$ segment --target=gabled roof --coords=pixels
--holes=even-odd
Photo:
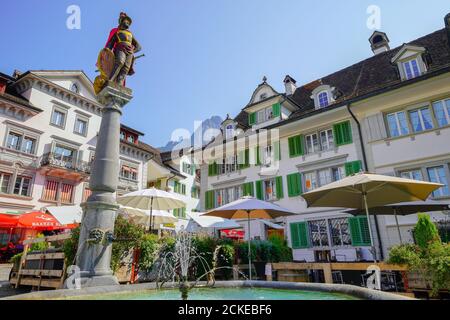
[[[377,94],[416,82],[441,73],[450,71],[450,45],[445,28],[437,31],[415,40],[408,43],[408,45],[425,48],[428,62],[428,72],[422,76],[406,81],[402,81],[396,65],[391,62],[392,58],[403,48],[403,45],[385,52],[376,55],[336,72],[299,87],[298,87],[293,95],[287,97],[295,101],[296,104],[300,106],[300,109],[292,114],[289,119],[278,123],[277,126],[283,125],[286,121],[305,117],[318,112],[315,108],[313,99],[311,99],[312,91],[319,86],[323,84],[334,87],[339,91],[339,95],[331,105],[320,112],[325,112],[331,108],[369,97],[372,95]],[[248,117],[246,111],[242,111],[234,118],[238,123],[244,127],[248,127]]]

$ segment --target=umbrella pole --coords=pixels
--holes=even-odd
[[[152,219],[153,221],[152,217],[153,219],[152,215],[153,201],[154,198],[152,196],[151,200],[150,211],[150,221],[149,230],[151,234],[152,231],[153,223]]]
[[[400,228],[398,220],[397,211],[396,207],[395,209],[394,207],[394,214],[396,222],[397,229],[399,237],[400,242],[401,246],[403,244]]]
[[[369,210],[367,202],[367,193],[365,192],[363,193],[365,208],[367,219],[369,231],[370,241],[371,246],[373,253],[373,258],[375,263],[377,262],[377,258],[376,249],[373,242],[373,238],[370,219],[369,212]]]
[[[249,279],[251,282],[252,278],[252,274],[251,261],[251,242],[250,225],[250,211],[247,211],[248,217],[248,250],[249,268]]]

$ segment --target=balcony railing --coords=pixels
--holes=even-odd
[[[86,174],[91,174],[91,162],[84,161],[76,159],[72,157],[65,157],[60,154],[52,153],[47,153],[42,156],[39,162],[39,167],[45,167],[50,166],[52,167],[65,169]]]

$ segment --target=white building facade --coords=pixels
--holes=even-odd
[[[102,107],[95,98],[91,81],[82,71],[31,71],[21,74],[15,74],[13,78],[2,74],[1,79],[5,85],[4,91],[0,93],[0,167],[1,177],[0,212],[26,212],[50,206],[76,205],[85,201],[90,194],[89,187],[89,179],[91,164],[95,154],[95,148],[101,121]],[[119,182],[119,194],[141,189],[146,186],[147,176],[147,163],[152,154],[147,145],[138,141],[138,135],[134,129],[123,126],[122,131],[134,133],[135,139],[121,141],[120,158],[121,164]]]
[[[345,213],[345,209],[307,208],[301,194],[360,171],[400,176],[443,183],[444,187],[433,193],[432,199],[449,200],[450,162],[449,126],[450,122],[450,29],[447,18],[446,28],[391,50],[387,36],[380,32],[375,32],[370,41],[374,56],[330,75],[299,87],[293,78],[286,76],[284,93],[279,93],[264,80],[253,93],[250,101],[234,119],[227,118],[222,125],[222,133],[202,152],[201,181],[201,209],[208,210],[235,200],[244,195],[253,195],[260,199],[274,202],[297,214],[277,221],[285,227],[285,234],[296,261],[355,261],[372,260],[374,256],[371,251],[368,222],[372,227],[377,259],[385,259],[391,246],[400,243],[394,227],[393,218],[389,216],[371,217],[369,223],[365,217],[353,217]],[[411,230],[417,220],[417,216],[399,217],[405,240],[412,241]],[[264,239],[269,234],[260,221],[252,221],[251,237]],[[444,219],[443,212],[430,213],[436,221]]]

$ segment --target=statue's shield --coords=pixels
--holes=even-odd
[[[98,57],[97,66],[103,78],[109,79],[113,70],[114,65],[115,61],[115,56],[113,52],[113,51],[108,48],[103,48],[100,52]]]

